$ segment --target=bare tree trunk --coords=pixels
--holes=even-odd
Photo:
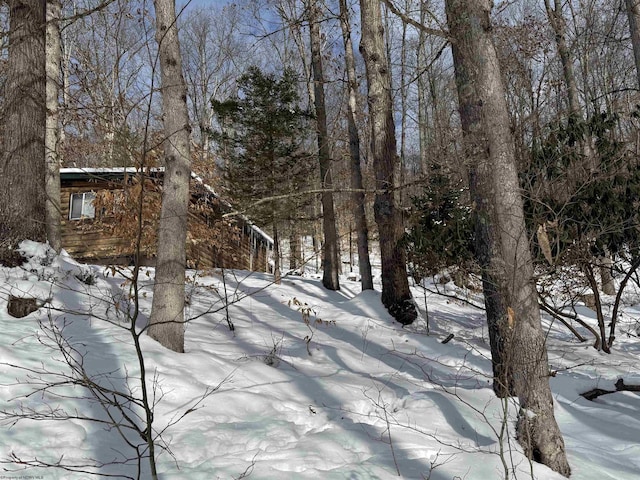
[[[636,0],[626,0],[627,13],[629,21],[629,25],[632,45],[633,50],[638,84],[637,87],[640,88],[640,1]]]
[[[190,173],[190,126],[186,100],[186,88],[182,71],[180,51],[176,21],[174,0],[154,0],[156,15],[156,37],[159,47],[163,120],[165,137],[163,144],[165,159],[164,183],[158,233],[157,260],[155,283],[149,331],[149,335],[171,350],[178,352],[184,352],[184,294]]]
[[[301,246],[300,237],[295,220],[291,219],[289,222],[289,269],[294,270],[304,266],[302,259],[302,250]]]
[[[278,232],[277,223],[274,215],[273,228],[273,237],[274,245],[273,249],[274,263],[274,272],[273,270],[274,278],[274,283],[279,284],[281,283],[281,281],[280,246],[279,234]]]
[[[354,190],[352,195],[353,209],[357,239],[358,261],[362,290],[373,290],[373,280],[369,253],[368,230],[365,208],[365,198],[363,180],[361,168],[360,139],[356,120],[357,110],[357,95],[358,85],[355,67],[355,61],[351,37],[351,31],[346,0],[340,0],[340,15],[342,32],[345,51],[345,67],[347,72],[348,86],[348,98],[349,96],[347,115],[351,168],[351,186]]]
[[[45,0],[10,0],[9,4],[10,12],[10,24],[6,82],[4,89],[3,136],[3,154],[0,163],[0,263],[16,261],[13,249],[23,239],[45,241],[44,187],[45,181],[45,152],[44,147],[45,125]]]
[[[613,260],[610,253],[605,249],[605,253],[598,260],[598,267],[600,275],[603,293],[610,296],[616,295],[616,284],[612,274]]]
[[[407,64],[407,26],[406,22],[402,22],[401,48],[400,55],[400,66],[398,90],[400,98],[400,144],[399,149],[400,155],[396,167],[397,172],[395,178],[396,182],[395,199],[396,203],[400,209],[404,209],[404,193],[406,158],[406,150],[407,136],[406,132],[407,122],[407,98],[410,85],[406,80]],[[409,8],[408,0],[405,0],[405,9]],[[403,226],[404,224],[404,215],[403,217]]]
[[[74,54],[75,41],[67,30],[60,30],[61,40],[61,57],[60,98],[61,102],[59,114],[59,119],[60,127],[58,131],[59,137],[59,145],[64,147],[66,140],[66,135],[65,128],[69,123],[69,107],[71,95],[70,89],[71,79],[71,60]],[[76,14],[76,7],[74,4],[72,14]]]
[[[46,104],[45,163],[46,167],[45,178],[45,212],[46,234],[50,246],[59,253],[62,247],[61,229],[60,182],[59,134],[60,130],[59,115],[59,98],[61,71],[61,62],[62,56],[60,30],[59,25],[61,10],[61,0],[48,0],[47,5],[46,18],[47,22],[46,29]]]
[[[380,4],[378,0],[360,0],[362,34],[360,49],[366,65],[368,88],[369,121],[371,126],[371,148],[376,176],[376,196],[374,204],[374,211],[379,233],[379,240],[382,264],[382,301],[393,317],[402,324],[410,324],[416,319],[417,313],[409,288],[406,267],[406,255],[399,243],[404,233],[401,214],[396,207],[394,200],[394,169],[397,161],[396,142],[390,79],[390,68],[385,46]]]
[[[582,120],[582,116],[575,74],[573,68],[573,64],[566,39],[566,21],[562,12],[562,0],[554,0],[554,6],[552,7],[549,0],[544,0],[548,18],[554,32],[557,49],[560,57],[567,89],[569,110],[570,114]]]
[[[579,99],[579,95],[576,78],[570,51],[567,44],[566,31],[566,21],[562,12],[562,0],[554,0],[554,6],[552,7],[549,0],[545,0],[545,7],[549,21],[555,34],[556,45],[563,69],[563,74],[567,90],[568,99],[569,115],[576,120],[584,120],[583,112]],[[592,171],[597,168],[597,160],[589,138],[585,136],[580,143],[581,152],[584,157],[584,163],[581,170]],[[586,176],[581,171],[577,172],[576,180],[581,181],[586,180]]]
[[[309,9],[309,16],[314,93],[319,164],[320,164],[320,177],[322,192],[321,197],[323,220],[324,241],[323,248],[323,285],[330,290],[339,290],[339,276],[340,260],[338,252],[336,224],[332,189],[331,154],[329,145],[324,90],[324,77],[322,59],[320,28],[320,11],[316,0],[311,0],[308,5]]]
[[[428,117],[427,106],[426,63],[425,53],[426,41],[426,33],[420,29],[418,35],[417,68],[417,78],[418,88],[417,97],[419,142],[420,152],[420,171],[423,176],[429,175],[429,162],[427,154],[428,142]],[[426,1],[420,2],[420,22],[424,24],[426,17]]]
[[[515,149],[498,61],[491,35],[490,14],[493,2],[486,0],[446,0],[446,9],[449,31],[454,39],[452,46],[461,118],[469,162],[475,170],[474,193],[482,203],[479,207],[478,218],[488,241],[478,246],[484,249],[479,254],[483,270],[484,286],[490,288],[486,299],[488,323],[493,326],[492,351],[495,340],[508,339],[507,346],[500,361],[506,364],[511,372],[510,378],[520,403],[517,428],[518,439],[529,457],[568,477],[571,472],[566,457],[563,439],[554,416],[544,333],[541,326],[537,295],[533,279],[533,265],[525,226],[523,206],[516,166]],[[491,308],[489,295],[497,295],[501,308],[497,312]]]

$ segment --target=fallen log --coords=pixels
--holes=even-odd
[[[623,379],[621,378],[616,381],[615,386],[616,390],[607,390],[599,388],[595,388],[586,392],[579,394],[588,400],[592,401],[599,397],[603,395],[614,393],[621,391],[640,392],[640,385],[630,384],[625,384]]]

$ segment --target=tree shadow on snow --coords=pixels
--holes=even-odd
[[[415,458],[414,452],[400,448],[395,451],[396,459],[391,455],[390,447],[385,442],[385,432],[388,427],[380,417],[373,421],[358,421],[360,413],[349,410],[354,406],[345,404],[339,397],[331,393],[322,382],[328,377],[336,377],[345,372],[362,376],[362,383],[351,387],[361,389],[360,404],[369,402],[371,408],[375,409],[377,399],[368,395],[384,394],[384,390],[392,393],[388,401],[399,405],[412,394],[409,386],[423,385],[426,381],[424,364],[428,359],[407,362],[406,358],[391,353],[388,348],[370,340],[364,342],[362,337],[342,327],[339,320],[334,324],[315,331],[312,341],[320,351],[312,353],[324,355],[338,368],[329,372],[304,374],[296,368],[281,368],[290,376],[292,384],[301,392],[314,392],[316,396],[308,399],[311,404],[324,408],[331,413],[330,417],[344,430],[366,442],[373,455],[380,458],[380,463],[386,465],[391,471],[395,470],[395,460],[402,466],[402,473],[407,478],[419,478],[430,471],[430,461],[425,458]],[[496,440],[478,433],[459,412],[453,402],[443,393],[431,391],[421,395],[440,410],[451,427],[460,437],[469,439],[478,449],[495,444]],[[310,358],[302,339],[286,330],[285,326],[257,318],[253,312],[241,303],[232,306],[239,317],[253,317],[253,322],[261,323],[268,328],[278,332],[282,342],[292,346],[286,350],[289,357],[301,364]],[[301,322],[301,313],[282,303],[275,302],[269,297],[251,299],[255,303],[262,303],[278,317],[296,322]],[[355,363],[342,357],[339,346],[340,342],[351,345],[362,345],[362,369],[358,369]],[[255,345],[236,338],[235,342],[251,356],[259,355],[260,350],[265,353],[264,346]],[[342,306],[351,315],[369,318],[371,313],[345,302]],[[460,379],[451,375],[446,366],[441,366],[442,376],[451,376],[451,385],[461,388]],[[371,375],[365,365],[374,362],[383,366],[379,375]],[[325,342],[329,337],[337,346]],[[350,398],[359,398],[357,393]],[[390,403],[389,409],[396,408]],[[306,368],[298,365],[302,371]]]
[[[128,325],[126,318],[118,309],[116,293],[122,280],[112,280],[108,289],[103,282],[96,286],[88,286],[80,282],[71,281],[66,285],[59,286],[58,294],[64,297],[64,311],[50,310],[48,318],[42,321],[43,329],[50,339],[47,343],[53,347],[52,357],[61,365],[53,369],[61,371],[70,378],[79,380],[69,399],[61,405],[66,414],[79,419],[70,421],[79,424],[86,431],[84,440],[89,446],[83,445],[80,451],[68,452],[59,460],[62,465],[86,465],[75,470],[83,471],[99,471],[100,475],[137,478],[138,474],[138,456],[128,443],[139,445],[143,443],[138,433],[125,427],[124,415],[128,415],[139,428],[143,428],[144,411],[129,402],[124,395],[140,397],[139,380],[136,376],[137,365],[126,366],[120,354],[134,348],[129,336],[124,343],[108,336],[113,332],[113,326],[106,330],[108,323]],[[104,388],[103,393],[111,400],[118,398],[116,405],[97,399],[100,395],[98,387],[92,389],[81,386],[93,383]],[[149,477],[148,459],[140,461],[141,478]],[[67,360],[63,360],[62,348],[66,350]],[[147,321],[141,315],[140,322]],[[118,342],[118,351],[113,347]],[[77,369],[72,373],[71,365]],[[89,458],[82,458],[83,453]]]

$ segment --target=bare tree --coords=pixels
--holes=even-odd
[[[426,44],[427,36],[425,32],[421,30],[418,33],[418,41],[416,59],[417,76],[418,90],[417,94],[418,124],[420,155],[420,169],[423,176],[428,173],[428,165],[429,161],[427,152],[428,144],[428,125],[427,100],[426,57]],[[424,25],[426,18],[426,2],[420,2],[420,22]]]
[[[211,98],[222,99],[230,95],[235,83],[235,78],[241,74],[250,54],[247,46],[242,43],[238,35],[239,21],[239,9],[232,4],[222,8],[198,7],[189,11],[181,22],[180,35],[184,73],[187,84],[188,99],[194,130],[193,140],[199,148],[201,157],[205,164],[210,160],[210,146],[211,128],[214,115],[211,106]]]
[[[46,165],[45,182],[45,213],[46,233],[49,244],[58,254],[62,248],[61,227],[59,157],[59,98],[61,71],[61,62],[62,56],[60,30],[61,0],[49,0],[46,5],[46,121],[45,144]]]
[[[517,426],[518,438],[527,456],[566,476],[570,475],[563,439],[554,416],[544,333],[542,329],[535,285],[533,281],[533,267],[526,227],[516,165],[515,149],[498,61],[491,34],[491,2],[486,0],[446,0],[447,21],[453,41],[452,48],[459,100],[459,108],[464,136],[467,158],[471,165],[471,185],[477,210],[477,221],[480,240],[477,246],[477,256],[482,267],[487,319],[489,324],[492,355],[496,354],[502,368],[495,382],[511,382],[512,389],[503,384],[496,393],[507,394],[511,390],[518,396],[520,407]]]
[[[382,302],[396,320],[403,324],[410,324],[416,319],[417,313],[409,288],[406,267],[406,254],[398,244],[404,232],[401,212],[397,209],[394,199],[394,172],[397,158],[395,128],[394,124],[389,61],[385,46],[385,37],[379,0],[360,0],[362,35],[360,49],[366,65],[368,88],[369,121],[371,130],[371,149],[376,178],[376,195],[374,205],[374,212],[379,232],[379,240],[382,264]]]
[[[3,136],[3,149],[0,167],[0,262],[16,262],[13,248],[22,240],[27,239],[41,241],[45,239],[44,191],[45,175],[45,152],[44,148],[45,120],[45,0],[10,0],[9,4],[10,18],[7,77],[4,89]]]
[[[555,35],[555,41],[560,58],[563,70],[563,74],[567,89],[569,113],[577,117],[582,118],[578,89],[569,46],[567,42],[567,37],[566,20],[562,12],[562,6],[563,2],[560,0],[553,0],[553,5],[551,5],[550,0],[545,0],[544,3],[548,18]]]
[[[147,9],[139,9],[136,2],[115,0],[89,16],[83,16],[70,23],[63,23],[63,107],[61,111],[62,120],[67,130],[60,145],[64,163],[81,167],[110,166],[130,166],[134,163],[133,154],[143,143],[150,105],[151,125],[155,127],[159,122],[159,103],[151,96],[149,72],[157,72],[153,65],[157,53],[153,44],[152,18]],[[63,13],[73,16],[76,10],[69,11],[67,2]]]
[[[321,13],[317,0],[312,0],[307,3],[309,23],[313,77],[314,103],[316,115],[316,126],[321,187],[324,191],[321,195],[324,239],[323,246],[323,285],[329,290],[339,290],[339,258],[333,194],[330,190],[333,185],[331,164],[332,162],[328,136],[327,119],[324,89],[324,79],[320,25]]]
[[[637,0],[626,0],[627,13],[629,21],[629,26],[634,56],[638,86],[640,89],[640,2]]]
[[[357,103],[358,80],[356,74],[355,61],[351,35],[351,29],[346,0],[340,0],[340,18],[345,54],[345,66],[347,77],[347,87],[348,99],[347,118],[349,138],[349,147],[351,166],[351,186],[354,190],[352,195],[353,211],[357,236],[358,263],[361,280],[362,290],[373,290],[373,282],[369,252],[368,229],[365,208],[365,195],[363,191],[363,179],[361,167],[360,139],[356,117],[358,108]]]
[[[163,143],[165,162],[164,184],[158,234],[157,261],[153,301],[150,319],[149,335],[166,347],[177,352],[184,352],[184,322],[186,247],[186,240],[188,215],[190,169],[190,127],[186,101],[186,89],[182,71],[181,56],[176,23],[175,0],[155,0],[156,22],[156,37],[159,49],[163,119],[165,137]]]

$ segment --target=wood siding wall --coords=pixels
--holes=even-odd
[[[97,178],[77,180],[63,180],[61,186],[62,246],[70,255],[78,260],[102,264],[108,263],[127,264],[133,262],[135,252],[131,249],[126,240],[114,236],[103,226],[91,219],[77,220],[69,220],[70,200],[72,194],[94,192],[107,189],[112,190],[121,188],[120,180],[112,181]],[[220,251],[214,247],[205,239],[196,239],[187,243],[187,267],[200,269],[227,268],[261,271],[269,271],[269,247],[265,239],[257,234],[241,220],[237,225],[240,235],[230,235],[230,239],[222,242],[227,246]],[[190,213],[189,224],[206,221],[196,214]],[[144,264],[154,264],[154,258],[141,259]]]
[[[90,219],[82,220],[69,220],[71,195],[75,194],[108,189],[115,189],[119,188],[116,182],[89,180],[76,180],[69,182],[63,181],[61,185],[61,216],[62,246],[71,256],[79,260],[100,263],[115,261],[119,263],[125,262],[125,258],[118,258],[120,252],[127,249],[127,241],[113,236],[102,226]],[[133,252],[129,252],[128,256],[133,256]]]

